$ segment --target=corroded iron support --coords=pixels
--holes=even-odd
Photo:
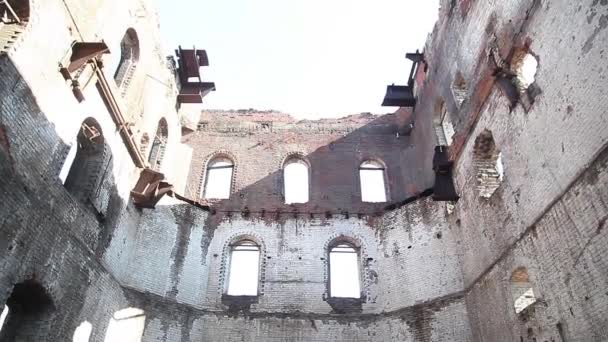
[[[204,66],[209,66],[209,62],[207,54],[205,50],[189,49],[182,49],[181,46],[175,51],[178,58],[178,72],[180,87],[177,99],[178,104],[187,103],[202,103],[205,96],[210,92],[216,90],[214,82],[203,82],[200,68]]]
[[[416,100],[413,93],[413,88],[409,86],[401,86],[392,84],[394,85],[388,85],[385,97],[382,103],[382,106],[412,107],[416,104]]]
[[[72,92],[79,103],[85,100],[83,93],[83,83],[85,88],[90,82],[94,76],[94,72],[92,71],[95,67],[87,72],[84,72],[85,68],[88,63],[94,64],[103,54],[109,53],[109,50],[106,44],[103,42],[77,42],[72,45],[71,51],[69,54],[69,60],[65,62],[66,56],[60,64],[60,72],[64,79],[71,82]]]
[[[164,180],[165,176],[161,173],[145,167],[141,172],[138,180],[131,193],[135,207],[153,209],[163,196],[167,195],[181,201],[207,211],[212,210],[209,206],[181,195],[175,192],[172,185]]]
[[[171,192],[174,187],[170,184],[163,181],[164,175],[161,173],[148,168],[146,168],[141,171],[139,179],[131,193],[134,205],[138,208],[153,208],[163,196]]]
[[[394,85],[394,84],[387,86],[387,91],[381,106],[413,107],[416,105],[416,98],[414,94],[414,89],[415,77],[419,66],[424,60],[424,54],[417,51],[414,53],[407,53],[406,58],[412,61],[412,66],[407,85]]]
[[[106,44],[102,41],[103,42],[76,42],[72,47],[72,53],[70,59],[70,63],[67,68],[68,72],[72,73],[78,70],[88,62],[92,60],[110,52]]]

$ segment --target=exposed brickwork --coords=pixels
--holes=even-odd
[[[468,309],[473,330],[473,341],[603,341],[607,335],[605,319],[608,301],[601,289],[606,287],[606,247],[602,225],[606,210],[605,187],[601,180],[605,172],[605,150],[608,139],[604,94],[606,90],[606,68],[598,64],[607,57],[600,45],[608,43],[608,35],[602,23],[608,14],[608,6],[597,1],[569,2],[518,1],[490,4],[471,1],[466,18],[444,14],[430,44],[432,48],[431,72],[426,82],[440,93],[447,93],[449,81],[441,78],[461,70],[474,94],[452,116],[457,131],[452,151],[457,160],[455,176],[461,198],[448,222],[461,238],[463,271]],[[500,151],[504,165],[504,180],[489,199],[479,198],[475,145],[475,140],[487,130],[491,131],[496,147]],[[523,52],[530,51],[538,60],[534,103],[523,102],[515,89],[515,99],[495,84],[492,75],[496,68],[517,69]],[[515,315],[510,276],[519,267],[527,267],[535,295],[540,299],[523,315]],[[456,66],[450,64],[443,51],[457,57]],[[503,64],[495,63],[497,53]],[[519,71],[512,69],[514,78]]]
[[[233,182],[233,192],[229,200],[214,203],[217,210],[231,210],[240,211],[246,207],[251,211],[321,213],[328,211],[334,214],[348,212],[352,214],[380,211],[386,204],[361,203],[358,168],[361,162],[370,159],[380,159],[387,167],[389,202],[397,202],[418,193],[432,185],[432,174],[423,171],[430,163],[429,155],[421,152],[433,145],[432,137],[422,132],[415,131],[411,136],[396,136],[403,119],[398,113],[380,116],[363,114],[337,119],[314,121],[296,121],[285,114],[248,111],[210,111],[202,114],[198,130],[186,137],[184,141],[194,149],[186,193],[192,198],[201,198],[207,162],[213,157],[225,153],[235,162]],[[282,164],[293,152],[303,155],[310,165],[310,201],[306,204],[285,205],[283,195]]]
[[[426,45],[425,62],[416,75],[417,107],[383,115],[359,114],[337,119],[298,120],[276,111],[175,109],[175,70],[162,55],[156,15],[146,2],[131,0],[122,3],[30,0],[28,20],[0,59],[0,303],[16,307],[0,340],[17,335],[38,341],[70,341],[76,328],[87,321],[94,327],[89,341],[105,341],[115,327],[126,327],[133,341],[603,341],[608,334],[607,264],[608,178],[608,122],[606,118],[606,59],[608,6],[605,1],[587,0],[581,2],[524,0],[497,2],[443,0],[438,23]],[[84,103],[79,103],[57,69],[74,40],[106,41],[114,50],[129,30],[136,32],[139,49],[136,66],[121,70],[124,81],[110,87],[135,134],[136,148],[151,155],[176,191],[210,206],[194,206],[165,196],[155,209],[135,209],[128,196],[139,174],[94,83],[83,85]],[[460,202],[447,204],[430,200],[435,129],[442,112],[447,112],[456,132],[450,150]],[[255,241],[261,249],[259,296],[227,296],[230,245],[244,237]],[[328,297],[328,252],[334,241],[350,241],[359,252],[361,299]],[[95,173],[82,172],[84,180],[62,184],[58,175],[87,117],[95,121],[104,144]],[[282,165],[293,154],[302,157],[310,168],[310,202],[290,205],[284,203]],[[207,163],[216,156],[229,157],[234,163],[231,198],[207,203],[201,199]],[[358,166],[367,159],[379,159],[386,168],[389,202],[377,204],[361,202]],[[530,52],[539,63],[533,85],[522,81],[522,56]],[[515,300],[531,286],[537,301],[516,314]],[[121,320],[116,314],[125,308],[144,315]],[[495,166],[499,151],[504,165],[504,178],[500,179]],[[117,49],[103,59],[107,68],[120,53]],[[23,301],[27,289],[40,306]],[[151,146],[158,135],[163,150]],[[103,71],[111,81],[115,69]],[[82,197],[74,189],[87,190]]]
[[[497,148],[491,133],[489,130],[485,130],[478,135],[474,141],[473,152],[474,156],[473,161],[476,172],[477,187],[476,187],[480,197],[485,198],[490,198],[498,188],[502,180],[502,170],[503,166],[500,156],[500,152]]]

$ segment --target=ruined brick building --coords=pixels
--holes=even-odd
[[[442,1],[439,19],[422,52],[407,55],[413,62],[412,75],[394,75],[406,86],[389,86],[384,103],[399,109],[387,115],[357,114],[338,119],[298,121],[284,113],[249,110],[200,111],[199,102],[216,87],[199,74],[210,63],[204,50],[180,50],[168,60],[159,46],[157,14],[146,0],[4,0],[0,4],[0,304],[4,307],[0,341],[552,341],[608,341],[608,138],[607,91],[608,3],[603,0]],[[251,282],[251,276],[241,276],[233,261],[245,254],[253,278],[249,288],[234,290],[235,282]],[[356,265],[338,279],[330,265],[342,256]],[[287,170],[296,169],[296,185],[307,192],[292,195]],[[350,282],[350,292],[339,296],[332,284]],[[370,194],[363,185],[370,178],[376,186]]]

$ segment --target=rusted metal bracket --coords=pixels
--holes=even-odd
[[[70,59],[70,63],[67,68],[68,73],[73,73],[92,60],[110,52],[108,46],[103,42],[76,42],[72,47],[72,53]]]
[[[101,134],[97,128],[93,126],[90,126],[85,123],[83,123],[82,127],[82,131],[85,138],[92,142],[96,142],[95,139],[101,136]]]
[[[131,192],[131,196],[134,204],[137,208],[146,208],[153,209],[163,196],[167,195],[207,211],[209,211],[210,207],[193,200],[185,197],[173,191],[173,185],[164,181],[165,175],[149,168],[146,168],[141,171],[140,176],[135,186]]]
[[[163,181],[164,175],[161,173],[148,168],[146,168],[141,171],[139,179],[131,193],[131,197],[133,198],[134,205],[138,208],[153,208],[164,195],[172,191],[173,187],[171,184]]]
[[[182,49],[181,46],[175,51],[178,58],[178,74],[180,82],[180,87],[177,99],[178,104],[187,103],[202,103],[205,96],[210,92],[216,90],[215,83],[211,82],[203,82],[200,71],[200,67],[209,66],[209,60],[205,50],[189,49]],[[191,81],[195,79],[198,81]]]
[[[417,51],[414,53],[407,53],[406,58],[412,61],[412,66],[408,80],[408,84],[404,86],[400,85],[394,85],[394,84],[387,86],[386,94],[381,106],[415,107],[416,102],[416,98],[414,94],[414,90],[415,76],[419,66],[424,60],[424,54]]]
[[[109,53],[109,50],[106,44],[103,42],[77,42],[72,45],[68,65],[64,67],[64,62],[60,63],[60,72],[64,79],[71,82],[72,92],[79,102],[81,102],[85,100],[80,81],[80,78],[88,63],[93,63],[104,54]],[[85,88],[94,76],[94,72],[90,72],[90,76],[84,84]]]

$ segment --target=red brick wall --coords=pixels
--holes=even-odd
[[[397,130],[402,121],[401,115],[391,114],[381,115],[361,114],[338,119],[327,119],[316,121],[296,121],[283,114],[251,112],[245,113],[217,111],[203,114],[198,130],[183,140],[194,149],[187,188],[188,196],[200,199],[200,188],[203,181],[205,165],[212,154],[222,151],[234,155],[236,166],[233,191],[230,199],[215,204],[218,210],[240,210],[247,206],[250,210],[316,212],[329,212],[371,213],[382,210],[390,202],[397,202],[424,190],[432,185],[433,175],[428,157],[434,142],[433,136],[414,133],[410,136],[396,136]],[[291,153],[302,153],[311,165],[310,200],[307,204],[284,205],[281,163]],[[372,158],[379,159],[386,165],[389,202],[380,204],[361,203],[358,167],[362,161]]]

